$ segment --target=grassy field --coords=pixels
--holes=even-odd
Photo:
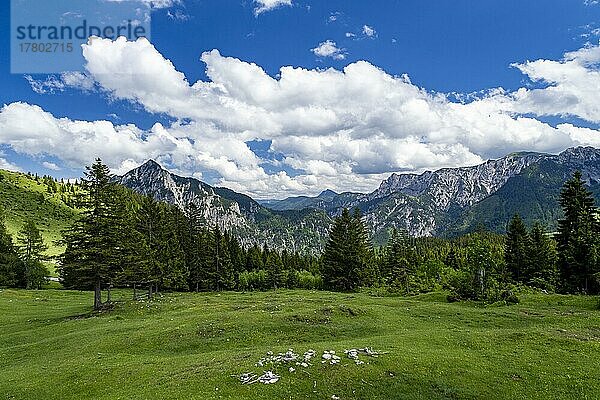
[[[168,294],[152,302],[122,301],[113,311],[101,314],[89,314],[91,293],[59,290],[30,291],[1,290],[0,300],[0,399],[19,399],[329,399],[336,395],[341,399],[518,399],[600,399],[599,361],[600,347],[600,315],[597,298],[530,294],[518,306],[484,307],[468,303],[446,303],[441,293],[412,298],[374,297],[364,294],[337,294],[325,292],[287,291],[264,293]],[[292,347],[296,352],[334,350],[339,354],[345,349],[367,346],[386,353],[359,366],[342,356],[341,365],[322,365],[319,358],[312,366],[290,373],[286,367],[277,367],[282,379],[274,385],[242,385],[237,377],[244,372],[263,372],[254,364],[269,351],[280,352]],[[117,298],[128,298],[130,293],[118,292]]]

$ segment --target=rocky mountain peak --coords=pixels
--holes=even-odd
[[[329,198],[334,197],[338,195],[339,194],[334,191],[329,189],[326,189],[319,194],[318,198]]]
[[[139,167],[137,168],[144,170],[163,170],[162,166],[159,163],[152,159],[149,159],[143,164]]]

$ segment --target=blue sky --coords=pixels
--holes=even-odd
[[[304,113],[307,119],[336,114],[340,120],[329,128],[314,128],[314,124],[290,127],[279,117],[264,127],[230,120],[210,123],[222,129],[211,133],[206,153],[198,157],[192,145],[183,155],[151,146],[153,152],[134,151],[130,154],[105,155],[108,149],[98,150],[119,171],[151,155],[179,173],[198,176],[212,184],[222,184],[259,197],[279,197],[303,193],[314,194],[334,185],[336,190],[370,190],[389,173],[475,163],[514,150],[559,151],[573,144],[595,145],[599,119],[592,105],[595,95],[585,92],[586,83],[577,81],[575,86],[584,88],[582,93],[562,93],[559,100],[549,99],[551,86],[570,88],[569,81],[547,79],[555,74],[543,61],[554,62],[553,68],[569,68],[565,54],[585,49],[595,52],[600,36],[600,5],[582,0],[547,0],[543,2],[502,0],[404,1],[323,1],[295,0],[255,15],[259,4],[251,0],[183,0],[171,6],[153,10],[151,46],[191,83],[212,81],[200,57],[203,53],[217,48],[221,57],[212,57],[219,66],[225,57],[244,63],[254,63],[277,82],[281,67],[292,66],[308,71],[339,70],[364,59],[374,69],[364,72],[370,78],[365,90],[375,86],[377,67],[389,78],[404,82],[398,93],[383,88],[379,98],[408,96],[413,87],[422,89],[430,96],[406,103],[384,102],[383,106],[397,111],[407,104],[409,110],[387,122],[365,110],[382,105],[376,101],[346,105],[347,113],[328,104],[319,94],[301,101],[311,110],[322,110],[318,117]],[[70,121],[111,121],[114,125],[134,124],[143,142],[157,121],[176,138],[198,143],[208,119],[183,110],[173,111],[171,106],[158,106],[137,93],[148,88],[132,88],[130,94],[117,95],[112,81],[101,82],[92,72],[85,73],[96,83],[92,91],[69,85],[52,92],[36,93],[25,76],[10,73],[10,55],[0,51],[0,103],[7,105],[21,102]],[[77,149],[62,150],[27,149],[16,133],[8,133],[20,114],[6,111],[0,118],[0,157],[7,166],[63,177],[78,176],[82,167],[74,153]],[[467,112],[489,106],[491,95],[494,103],[491,113],[532,118],[528,128],[518,127],[504,129],[538,129],[529,140],[502,140],[494,150],[467,138],[471,129],[482,129]],[[434,126],[403,126],[403,115],[411,116],[415,105],[421,107],[423,101],[431,103],[426,111],[444,120]],[[466,110],[454,110],[453,104],[438,105],[434,94],[466,94],[479,92],[465,102],[478,102]],[[11,37],[8,1],[0,6],[0,30],[3,49],[9,49]],[[588,87],[594,87],[598,63],[578,54],[573,61],[590,73]],[[400,152],[382,156],[378,152],[390,146],[406,147],[405,152],[423,153],[423,159],[413,159]],[[247,102],[245,110],[260,108],[267,115],[274,115],[271,105],[259,104],[228,94],[234,101]],[[518,90],[541,90],[504,108],[509,96],[512,103]],[[244,142],[257,158],[252,160],[242,149],[233,155],[229,150]],[[329,55],[314,49],[329,42],[338,51]],[[578,99],[564,104],[564,112],[547,105],[560,103],[566,98]],[[219,133],[231,141],[228,150],[219,145]],[[360,90],[348,77],[346,85],[360,98]],[[324,81],[324,93],[339,88],[338,84]],[[488,94],[491,89],[502,87],[505,91],[501,98]],[[322,145],[309,153],[305,146],[314,139]],[[246,80],[228,75],[226,87]],[[551,134],[549,128],[568,123],[571,127]],[[539,60],[527,71],[514,65]],[[35,74],[32,79],[42,83],[49,77]],[[365,135],[382,139],[377,147]],[[127,164],[118,164],[118,155],[131,161]],[[376,124],[366,127],[363,120],[378,120]],[[177,129],[182,124],[190,126],[185,134]],[[458,127],[466,131],[449,138]],[[401,140],[386,145],[384,139]],[[220,66],[230,72],[229,65]]]

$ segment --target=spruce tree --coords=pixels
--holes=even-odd
[[[272,289],[277,289],[283,287],[285,283],[285,278],[284,274],[282,261],[279,255],[275,252],[270,252],[267,258],[266,266],[267,274],[267,278],[269,285]]]
[[[236,278],[235,273],[235,267],[230,250],[231,252],[231,247],[230,243],[232,239],[226,230],[222,235],[220,243],[221,264],[220,275],[219,273],[220,284],[219,286],[224,290],[233,290],[235,287],[235,282]]]
[[[456,253],[455,247],[453,246],[452,246],[446,256],[444,260],[444,264],[448,267],[456,271],[460,269],[460,262]]]
[[[512,279],[516,282],[522,282],[527,280],[527,272],[530,240],[527,229],[519,214],[515,214],[508,224],[505,252],[505,262]]]
[[[161,221],[158,230],[158,242],[157,263],[154,278],[158,292],[161,288],[168,287],[176,289],[182,288],[185,284],[186,279],[185,272],[185,255],[181,243],[179,233],[181,226],[185,226],[187,222],[182,212],[178,209],[164,203],[159,203]]]
[[[209,259],[209,289],[217,291],[233,289],[235,282],[233,267],[230,257],[226,236],[218,227],[209,231],[207,245],[209,251],[208,255]]]
[[[8,232],[4,223],[4,215],[2,207],[0,205],[0,287],[25,287],[27,283],[26,280],[24,263],[20,260],[18,256],[10,234]]]
[[[556,264],[557,260],[556,247],[555,243],[549,236],[545,229],[540,223],[536,222],[532,227],[529,234],[530,240],[529,256],[528,257],[527,279],[526,283],[539,288],[549,290],[555,290],[557,282],[557,268]]]
[[[360,285],[370,283],[363,281],[365,277],[370,278],[371,246],[366,235],[365,229],[359,214],[351,216],[348,209],[344,209],[341,215],[335,219],[323,256],[323,277],[327,287],[334,290],[349,291],[356,290]]]
[[[150,197],[144,196],[140,201],[139,208],[136,214],[135,229],[141,235],[142,246],[146,249],[145,260],[145,264],[139,274],[137,274],[137,279],[149,286],[149,295],[151,296],[153,291],[153,287],[157,282],[158,278],[161,274],[161,267],[159,261],[160,237],[159,230],[162,223],[161,209],[158,203]]]
[[[246,259],[245,268],[248,271],[259,270],[263,268],[264,264],[262,260],[262,256],[261,249],[257,245],[253,245],[248,251],[246,255]]]
[[[97,158],[94,164],[86,168],[85,177],[82,181],[82,185],[86,191],[86,195],[81,197],[79,206],[84,209],[83,214],[65,234],[66,249],[59,268],[62,280],[67,288],[94,288],[94,309],[98,311],[102,306],[101,291],[102,285],[108,283],[117,275],[123,259],[121,252],[122,247],[119,239],[121,235],[119,229],[119,216],[115,186],[111,179],[110,170]]]
[[[45,253],[48,249],[43,240],[42,236],[34,222],[28,219],[23,226],[17,238],[19,252],[24,263],[25,267],[26,288],[30,289],[33,288],[40,289],[45,282],[49,272],[43,263],[46,259]]]
[[[199,209],[195,203],[189,203],[186,209],[186,215],[188,224],[187,231],[187,239],[183,242],[188,272],[188,280],[190,289],[198,292],[204,275],[204,267],[202,263],[201,245],[203,236],[203,230],[201,227],[201,219],[202,217]]]
[[[556,237],[558,245],[559,263],[562,290],[571,293],[581,292],[588,293],[597,293],[599,288],[596,278],[600,268],[600,261],[598,256],[600,228],[598,213],[593,196],[587,189],[583,180],[581,172],[577,171],[565,184],[561,192],[560,201],[564,214],[564,219],[559,220],[558,233]]]
[[[411,285],[414,277],[417,261],[414,246],[411,245],[408,233],[404,230],[397,231],[395,228],[392,232],[391,238],[387,245],[385,257],[385,263],[387,274],[385,277],[388,284],[401,291],[407,294],[411,292]]]

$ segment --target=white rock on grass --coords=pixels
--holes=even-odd
[[[242,384],[250,384],[254,383],[258,381],[257,375],[253,373],[245,373],[240,376],[240,380]]]
[[[260,359],[255,365],[261,367],[270,364],[275,366],[282,365],[287,365],[289,373],[294,373],[297,369],[289,365],[290,363],[305,368],[309,368],[311,359],[318,355],[316,351],[311,349],[305,352],[301,357],[290,348],[287,352],[275,354],[271,351],[267,352],[266,357]],[[259,382],[265,384],[272,384],[280,381],[280,376],[269,370],[270,371],[264,371],[263,375],[259,376],[253,373],[248,373],[242,374],[239,378],[242,384],[253,384]],[[365,362],[360,360],[360,356],[377,357],[381,354],[367,347],[364,348],[343,350],[349,360],[353,360],[356,365],[361,365]],[[341,357],[337,355],[334,350],[325,350],[321,357],[321,364],[337,365],[341,363]],[[331,398],[336,398],[335,395]]]
[[[261,376],[258,379],[259,382],[265,384],[272,384],[277,382],[280,378],[281,377],[275,374],[271,371],[265,371],[265,373]]]
[[[323,355],[322,356],[322,364],[324,364],[328,363],[332,365],[340,363],[341,359],[339,356],[335,355],[335,351],[331,350],[332,351],[324,351]]]

